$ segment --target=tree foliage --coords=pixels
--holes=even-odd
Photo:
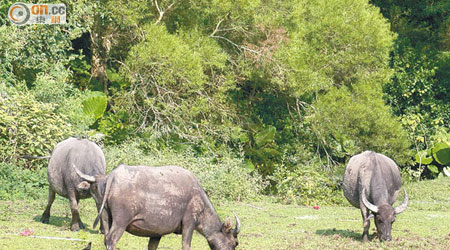
[[[371,150],[385,154],[396,159],[396,163],[405,164],[409,157],[409,144],[407,140],[406,133],[403,129],[399,120],[391,115],[389,107],[384,104],[380,89],[376,89],[368,83],[363,83],[349,91],[346,87],[340,89],[334,88],[325,95],[319,99],[315,107],[314,115],[310,117],[313,126],[324,146],[331,149],[333,154],[338,157],[351,156],[359,152],[366,150]]]
[[[385,85],[384,91],[386,95],[385,97],[397,116],[401,116],[411,134],[410,139],[416,146],[417,150],[425,149],[431,141],[427,141],[440,131],[440,128],[449,128],[450,105],[449,100],[450,86],[449,82],[450,62],[449,58],[450,43],[449,34],[450,16],[448,11],[450,7],[450,2],[446,0],[432,1],[422,0],[424,1],[371,1],[380,7],[383,15],[389,19],[393,31],[398,34],[391,60],[391,66],[394,70],[392,81]],[[419,123],[418,127],[409,125]]]
[[[277,52],[277,56],[283,63],[280,69],[286,70],[276,78],[282,89],[286,89],[291,93],[298,97],[304,94],[308,95],[315,94],[320,91],[326,91],[332,86],[350,86],[359,83],[363,80],[380,78],[384,81],[388,81],[389,75],[387,68],[389,54],[392,44],[393,34],[389,31],[387,22],[382,18],[375,7],[369,5],[364,1],[314,1],[314,5],[307,1],[300,1],[291,14],[294,26],[289,32],[289,42]]]
[[[178,35],[169,34],[164,26],[156,25],[150,25],[145,29],[146,39],[132,47],[121,70],[130,82],[115,95],[113,109],[118,112],[122,110],[130,114],[129,123],[140,132],[155,133],[166,136],[173,136],[196,143],[208,136],[213,136],[223,142],[229,140],[229,131],[232,126],[233,113],[232,106],[228,105],[225,93],[234,86],[225,71],[227,57],[214,40],[200,36],[198,33],[182,33]]]

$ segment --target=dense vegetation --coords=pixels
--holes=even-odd
[[[402,168],[405,181],[436,177],[450,173],[450,0],[431,1],[301,0],[276,1],[268,0],[232,0],[77,1],[67,0],[68,24],[16,26],[9,23],[5,14],[13,1],[3,1],[0,5],[0,162],[0,198],[13,198],[24,189],[45,189],[45,160],[22,160],[21,155],[48,155],[56,143],[70,136],[87,137],[99,143],[104,149],[110,170],[119,163],[156,165],[177,164],[192,170],[198,175],[209,194],[218,199],[255,199],[261,194],[274,194],[280,201],[307,204],[319,201],[325,203],[339,202],[335,195],[339,190],[345,164],[351,156],[365,150],[374,150],[393,158]]]

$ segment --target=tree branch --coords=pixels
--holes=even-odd
[[[156,22],[155,23],[155,24],[159,24],[164,16],[165,13],[167,12],[175,5],[176,1],[173,2],[164,10],[161,8],[160,7],[157,0],[154,0],[155,5],[158,12],[159,16]]]
[[[221,36],[211,35],[208,37],[222,39],[228,42],[234,46],[239,49],[247,50],[248,51],[256,54],[260,54],[260,51],[253,50],[247,47],[238,45],[229,39],[225,37]]]
[[[210,35],[210,37],[214,36],[215,35],[217,31],[219,31],[220,24],[222,23],[224,19],[220,19],[216,26],[214,30]]]

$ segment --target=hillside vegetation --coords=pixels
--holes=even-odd
[[[345,164],[351,156],[366,150],[378,151],[394,159],[401,167],[405,183],[450,174],[450,95],[450,33],[449,1],[290,0],[286,1],[258,0],[232,0],[66,1],[68,22],[64,25],[15,25],[10,23],[6,14],[13,1],[0,2],[0,200],[36,198],[47,189],[45,169],[48,160],[24,160],[23,155],[48,156],[57,143],[69,137],[88,138],[99,144],[105,152],[109,171],[120,163],[156,165],[174,164],[189,168],[198,175],[209,195],[218,200],[255,201],[268,194],[285,204],[341,204],[340,193]]]

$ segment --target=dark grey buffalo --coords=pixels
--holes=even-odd
[[[370,224],[370,218],[374,217],[379,239],[384,241],[391,240],[391,229],[396,215],[401,213],[406,209],[408,202],[408,197],[405,189],[404,192],[404,199],[401,205],[395,208],[391,207],[396,200],[401,188],[401,176],[398,167],[393,160],[382,154],[369,151],[364,152],[354,156],[350,159],[345,172],[343,186],[344,194],[348,201],[354,206],[361,209],[364,227],[363,238],[364,242],[368,241],[368,235]]]
[[[94,143],[85,139],[70,138],[57,144],[52,153],[49,162],[48,168],[49,194],[47,206],[40,221],[44,223],[49,223],[50,212],[51,206],[55,198],[55,193],[60,195],[69,199],[72,216],[71,229],[76,232],[81,228],[85,228],[80,218],[78,210],[78,203],[80,199],[91,197],[90,192],[83,189],[79,189],[78,186],[83,180],[78,176],[73,168],[74,163],[82,172],[92,175],[104,175],[106,167],[105,157],[101,149]]]
[[[76,171],[86,182],[80,183],[80,188],[89,188],[95,200],[102,205],[94,225],[94,229],[101,216],[105,232],[105,245],[108,250],[113,250],[125,230],[133,235],[145,237],[150,237],[148,246],[149,250],[157,249],[161,236],[172,233],[182,234],[182,250],[189,250],[194,230],[196,230],[206,238],[211,249],[220,250],[232,250],[238,245],[237,236],[240,230],[240,222],[236,215],[236,228],[233,229],[230,222],[222,223],[209,199],[203,190],[197,178],[189,171],[179,167],[173,166],[156,167],[120,165],[106,176],[98,175],[89,175],[80,170],[75,166]]]

